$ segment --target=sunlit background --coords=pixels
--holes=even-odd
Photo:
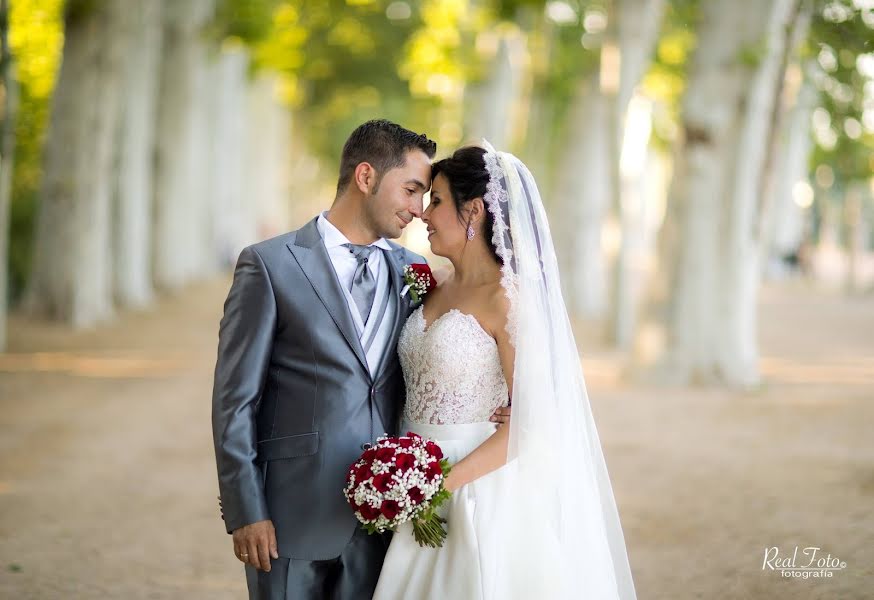
[[[357,125],[372,118],[389,118],[438,141],[438,157],[483,138],[523,159],[537,179],[550,216],[564,287],[625,529],[640,598],[863,598],[873,584],[874,445],[870,439],[874,373],[874,0],[420,0],[0,0],[0,351],[0,505],[0,595],[12,597],[244,597],[244,579],[218,519],[208,405],[218,322],[236,255],[248,244],[294,229],[331,205],[342,143]],[[762,552],[772,545],[791,555],[793,547],[820,546],[848,564],[828,577],[801,580],[762,569]],[[427,255],[427,237],[417,222],[401,242]]]

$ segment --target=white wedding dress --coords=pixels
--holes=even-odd
[[[398,351],[407,387],[407,395],[402,432],[412,431],[437,442],[452,465],[458,462],[496,431],[496,425],[488,420],[497,408],[508,403],[508,389],[501,367],[495,340],[482,329],[475,317],[453,309],[426,325],[421,305],[409,318],[399,338]],[[513,463],[459,488],[439,511],[447,520],[448,535],[442,548],[420,547],[414,539],[410,523],[405,524],[393,536],[374,597],[379,600],[472,599],[494,598],[495,579],[498,575],[496,537],[492,522],[482,517],[489,515],[512,476]]]
[[[546,213],[535,180],[525,165],[511,154],[497,151],[486,143],[482,157],[490,178],[484,200],[494,221],[492,243],[501,262],[501,283],[509,302],[507,331],[515,350],[513,373],[513,413],[509,424],[508,464],[458,489],[443,509],[449,534],[442,548],[418,547],[408,524],[394,534],[374,597],[380,600],[530,600],[636,600],[636,594],[615,499],[586,390],[578,352],[562,295],[558,266]],[[472,316],[453,309],[426,325],[421,306],[410,316],[399,338],[398,350],[407,386],[404,428],[437,441],[452,464],[472,452],[497,429],[489,420],[496,408],[507,403],[508,395],[495,341]]]

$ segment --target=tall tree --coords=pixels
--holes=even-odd
[[[10,212],[9,267],[9,298],[12,303],[21,301],[31,271],[34,240],[38,213],[38,200],[43,171],[43,147],[50,119],[51,97],[57,81],[63,49],[63,0],[16,0],[9,5],[9,41],[15,64],[19,116],[16,120],[15,143]]]
[[[32,311],[79,326],[89,326],[112,315],[110,209],[113,187],[113,145],[121,96],[122,61],[127,3],[122,0],[71,0],[65,7],[65,36],[62,67],[54,96],[45,153],[33,269],[26,304]]]
[[[636,234],[629,222],[627,204],[633,201],[623,189],[619,168],[625,120],[630,100],[650,62],[660,28],[664,6],[663,0],[613,0],[609,2],[591,2],[579,17],[583,47],[579,47],[579,34],[574,41],[574,48],[582,77],[578,76],[571,107],[568,112],[565,146],[559,160],[557,195],[568,220],[559,227],[565,250],[563,262],[566,284],[572,298],[572,309],[579,317],[600,318],[608,314],[609,282],[602,232],[612,205],[615,209],[622,234],[613,283],[612,338],[625,344],[631,337],[634,307],[629,283],[630,237]],[[555,12],[554,17],[563,21],[561,13]],[[573,23],[569,12],[565,22]]]
[[[814,195],[809,183],[809,161],[812,144],[811,131],[811,121],[817,98],[816,89],[808,74],[799,74],[800,86],[788,109],[788,114],[782,129],[782,138],[775,162],[775,175],[770,206],[764,226],[763,250],[771,260],[779,260],[797,253],[805,236],[804,210],[809,207]],[[803,72],[799,66],[798,73]]]
[[[811,162],[816,173],[815,210],[818,215],[816,236],[819,240],[832,239],[846,248],[848,261],[845,284],[847,291],[856,290],[855,272],[866,234],[874,222],[874,204],[868,191],[871,174],[874,169],[874,122],[871,115],[871,88],[874,84],[874,59],[871,54],[874,37],[874,7],[869,3],[852,0],[831,0],[818,3],[812,21],[808,52],[818,63],[812,78],[819,93],[813,120],[814,148]]]
[[[262,179],[266,174],[256,170],[248,173],[246,169],[258,169],[259,165],[250,163],[247,158],[258,144],[254,137],[250,137],[254,124],[266,116],[262,114],[258,119],[248,111],[248,94],[252,93],[248,80],[249,56],[245,48],[238,48],[233,51],[222,52],[215,65],[214,82],[216,93],[212,95],[210,106],[210,120],[213,124],[210,154],[214,167],[213,188],[209,193],[215,208],[213,246],[212,250],[227,262],[231,256],[235,259],[240,250],[258,239],[257,206],[266,199],[251,193],[257,185],[265,183]],[[260,131],[265,143],[270,133]],[[292,132],[288,129],[280,133],[286,137]],[[259,156],[265,163],[269,162],[269,157]]]
[[[623,175],[620,167],[625,139],[625,126],[629,105],[636,89],[649,66],[662,24],[665,6],[665,0],[616,0],[615,14],[620,64],[619,69],[618,87],[612,107],[615,113],[611,120],[614,138],[611,190],[613,194],[612,205],[621,234],[615,263],[613,271],[609,338],[620,347],[627,348],[632,341],[636,326],[637,309],[632,270],[635,254],[641,254],[640,242],[644,236],[641,205],[645,200],[632,191],[638,187],[631,174]]]
[[[0,351],[4,350],[6,343],[6,320],[8,305],[8,274],[9,222],[11,198],[11,187],[14,159],[15,137],[15,124],[18,100],[18,93],[13,60],[8,40],[9,28],[9,0],[0,0],[0,87],[2,91],[3,104],[0,108]]]
[[[140,2],[129,5],[126,36],[128,41],[124,58],[124,80],[122,90],[122,108],[115,140],[116,152],[116,183],[113,207],[114,277],[115,298],[122,307],[142,307],[150,303],[153,295],[151,276],[152,220],[154,168],[153,163],[162,38],[161,2]]]
[[[691,62],[682,118],[685,137],[675,170],[670,200],[679,204],[681,221],[669,333],[668,364],[683,381],[717,380],[736,385],[753,385],[759,380],[756,317],[759,274],[758,246],[759,204],[776,99],[782,83],[787,59],[786,46],[800,7],[799,0],[716,0],[702,4],[697,46]]]
[[[768,150],[768,166],[761,198],[762,216],[757,237],[761,245],[760,253],[766,273],[769,261],[782,261],[789,256],[798,256],[804,235],[804,213],[812,199],[812,192],[808,182],[809,160],[812,145],[811,121],[817,98],[812,77],[816,67],[803,48],[809,36],[813,1],[803,1],[788,47],[792,60],[788,66],[782,94],[774,105],[775,124],[772,128],[772,141]]]
[[[613,135],[610,123],[614,113],[610,105],[611,97],[615,97],[618,72],[611,70],[616,64],[604,65],[605,55],[615,57],[615,24],[610,18],[608,8],[613,3],[590,3],[577,15],[568,4],[547,5],[547,16],[556,26],[553,36],[552,63],[547,80],[556,110],[552,111],[553,120],[562,124],[556,134],[560,150],[556,154],[556,165],[553,209],[565,217],[556,223],[558,254],[571,312],[578,317],[601,318],[607,307],[607,274],[602,239],[602,231],[610,203]],[[603,51],[605,46],[613,50]]]
[[[206,184],[209,180],[207,157],[209,125],[206,109],[209,91],[209,54],[211,39],[204,33],[213,16],[214,0],[165,1],[163,15],[163,51],[157,131],[156,169],[154,192],[153,281],[161,289],[176,290],[195,277],[205,275],[210,266],[209,253],[211,246],[212,217],[209,210]]]

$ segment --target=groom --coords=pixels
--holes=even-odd
[[[347,469],[380,434],[397,433],[405,391],[395,347],[401,328],[414,306],[402,295],[404,266],[425,259],[386,239],[398,237],[414,217],[422,216],[424,194],[430,187],[430,162],[437,148],[434,142],[386,120],[375,120],[357,127],[343,147],[336,198],[331,208],[300,229],[248,247],[240,254],[221,323],[213,396],[213,431],[221,498],[227,531],[233,534],[233,552],[246,566],[250,599],[368,599],[375,588],[388,542],[387,537],[365,533],[341,494]]]

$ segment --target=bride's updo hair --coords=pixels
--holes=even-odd
[[[485,214],[483,233],[488,246],[497,263],[502,264],[492,240],[493,236],[494,218],[485,201],[485,196],[489,179],[489,174],[486,167],[484,157],[486,150],[476,146],[467,146],[457,150],[450,156],[432,164],[432,182],[441,172],[448,182],[459,221],[462,225],[467,226],[462,210],[471,201],[476,198],[483,198]]]

